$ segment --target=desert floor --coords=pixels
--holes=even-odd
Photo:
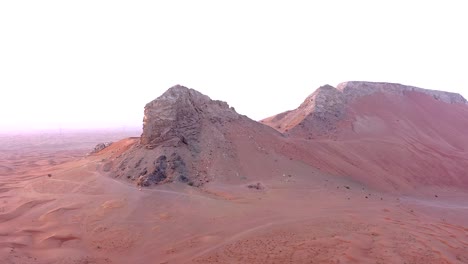
[[[285,164],[280,176],[260,181],[261,189],[249,188],[245,185],[230,185],[213,182],[200,189],[179,183],[143,189],[100,173],[103,163],[112,153],[85,156],[96,143],[118,138],[124,135],[99,134],[90,139],[90,133],[78,133],[70,136],[46,135],[0,136],[0,263],[224,263],[468,263],[468,192],[439,189],[432,195],[423,194],[406,195],[378,192],[343,177],[332,176],[306,166]]]

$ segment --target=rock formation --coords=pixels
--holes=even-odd
[[[197,186],[204,184],[210,180],[209,168],[203,166],[215,150],[229,149],[229,143],[225,137],[224,126],[241,118],[226,102],[212,100],[208,97],[192,89],[177,85],[168,90],[161,96],[147,104],[144,111],[143,130],[139,143],[117,158],[117,164],[111,173],[116,177],[129,179],[141,186],[150,186],[156,184],[178,181]]]
[[[294,149],[291,153],[303,161],[335,174],[349,176],[356,180],[379,189],[396,189],[415,188],[419,186],[468,186],[468,178],[464,168],[468,163],[468,140],[466,136],[468,129],[468,109],[467,102],[460,94],[431,90],[391,83],[355,82],[345,82],[335,87],[327,86],[320,87],[296,109],[266,119],[261,122],[287,135]]]
[[[306,135],[313,138],[317,137],[333,137],[336,132],[337,126],[339,122],[346,118],[349,109],[349,105],[361,98],[375,94],[384,94],[403,97],[410,93],[418,93],[430,96],[436,100],[450,104],[467,104],[467,100],[459,94],[441,91],[429,90],[416,87],[392,83],[360,82],[356,81],[340,83],[336,88],[329,85],[322,86],[309,96],[306,99],[297,109],[291,111],[287,111],[272,117],[262,120],[262,123],[266,124],[274,128],[283,133]]]
[[[351,102],[360,97],[377,93],[384,93],[391,94],[404,95],[409,92],[416,92],[428,95],[432,97],[437,100],[448,103],[453,104],[467,104],[467,100],[462,96],[460,94],[442,91],[432,90],[399,84],[394,83],[374,82],[351,81],[338,84],[337,89],[342,92],[347,102]]]
[[[302,104],[295,111],[288,111],[268,119],[261,121],[270,125],[279,131],[291,133],[299,126],[302,130],[313,131],[317,133],[328,133],[333,130],[337,120],[343,118],[345,111],[345,99],[342,92],[329,85],[325,85],[318,88],[315,92],[308,96]]]
[[[90,154],[98,153],[100,151],[110,146],[113,142],[103,142],[105,143],[101,143],[97,144],[91,152]]]
[[[181,143],[189,145],[196,144],[202,130],[202,125],[204,121],[209,121],[213,123],[229,122],[238,117],[236,112],[224,102],[211,100],[208,96],[202,94],[192,89],[178,85],[171,88],[161,96],[147,104],[144,111],[143,132],[141,139],[141,144],[150,144],[157,145],[169,141],[173,144],[177,145]]]
[[[150,186],[173,182],[178,182],[194,186],[202,186],[209,182],[227,184],[243,184],[251,189],[262,185],[262,180],[283,175],[286,166],[300,164],[332,174],[348,177],[367,186],[384,190],[408,190],[421,185],[440,186],[468,186],[468,179],[465,172],[468,165],[468,141],[466,137],[468,126],[468,108],[466,100],[458,94],[428,90],[399,84],[360,82],[347,82],[334,87],[326,85],[319,88],[307,98],[297,109],[279,114],[264,120],[260,123],[238,114],[224,102],[212,100],[199,92],[179,85],[171,88],[161,96],[146,105],[144,112],[143,132],[140,138],[128,141],[124,151],[117,151],[119,145],[113,144],[108,148],[117,153],[101,168],[113,177],[130,181],[141,186]]]

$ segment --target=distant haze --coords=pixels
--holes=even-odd
[[[214,99],[226,101],[240,113],[257,120],[295,107],[318,87],[324,84],[336,85],[341,82],[353,80],[395,82],[431,89],[453,91],[468,97],[468,83],[467,72],[468,50],[466,1],[360,1],[295,1],[0,1],[0,131],[71,128],[141,127],[144,105],[160,95],[171,86],[179,84],[196,89]]]

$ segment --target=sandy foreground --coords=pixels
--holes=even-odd
[[[278,159],[275,167],[268,170],[278,172],[274,176],[245,184],[231,184],[213,181],[200,188],[177,183],[142,189],[124,181],[114,179],[101,171],[104,161],[137,139],[122,140],[113,150],[96,155],[86,156],[95,144],[105,138],[122,138],[120,134],[90,138],[90,134],[78,134],[61,139],[57,135],[27,136],[0,136],[0,263],[237,263],[468,263],[468,194],[454,189],[426,190],[412,194],[399,194],[377,191],[347,178],[330,175],[294,160]]]

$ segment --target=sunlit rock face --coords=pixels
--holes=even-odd
[[[188,144],[198,141],[202,127],[202,120],[208,119],[215,122],[225,120],[234,119],[237,115],[233,109],[229,108],[228,104],[224,102],[212,100],[207,96],[196,91],[182,86],[178,85],[171,88],[161,96],[147,104],[145,107],[143,125],[143,132],[141,138],[141,144],[159,144],[165,142],[180,142],[184,144]]]
[[[138,143],[114,160],[110,170],[114,177],[128,179],[140,186],[152,186],[177,181],[186,183],[193,186],[199,186],[211,180],[209,171],[217,166],[207,166],[215,158],[232,152],[232,146],[226,136],[230,129],[230,124],[245,117],[239,115],[225,102],[213,100],[197,91],[179,85],[169,88],[164,94],[145,105],[143,124],[143,132]],[[255,122],[251,120],[247,122]]]

